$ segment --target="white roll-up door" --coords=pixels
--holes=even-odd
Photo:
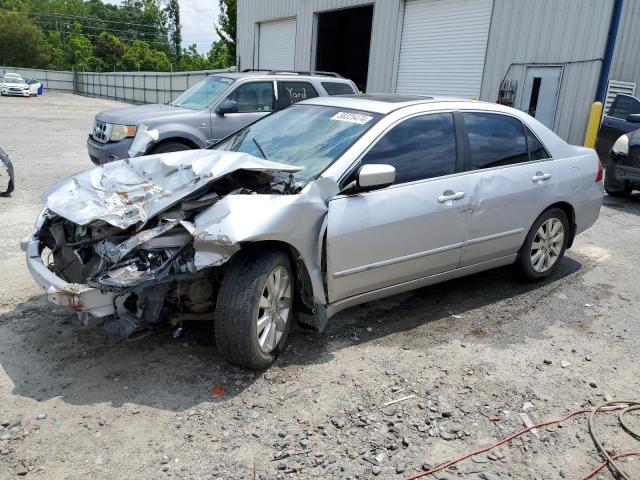
[[[492,0],[406,0],[396,88],[397,93],[448,95],[479,98],[492,11]]]
[[[296,34],[296,19],[291,19],[287,20],[260,23],[259,38],[258,68],[269,69],[294,70],[294,65]]]

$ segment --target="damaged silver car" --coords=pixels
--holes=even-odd
[[[161,154],[114,162],[78,174],[58,183],[43,195],[46,206],[36,223],[36,231],[22,242],[29,268],[51,302],[73,308],[86,323],[99,321],[111,336],[128,337],[166,322],[178,328],[186,321],[213,321],[217,348],[231,363],[258,369],[268,366],[283,348],[294,317],[306,326],[322,331],[329,317],[350,306],[483,270],[516,262],[526,278],[536,280],[552,274],[575,235],[596,222],[602,198],[602,175],[595,151],[567,144],[541,124],[522,112],[498,105],[423,97],[365,96],[316,98],[278,111],[230,136],[210,149]]]

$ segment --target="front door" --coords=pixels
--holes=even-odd
[[[562,67],[558,66],[545,66],[543,67],[527,67],[523,93],[521,101],[521,110],[526,112],[550,128],[553,129],[562,73]]]
[[[417,116],[402,121],[390,129],[361,159],[360,164],[389,164],[396,168],[396,181],[393,185],[384,189],[347,196],[338,196],[329,203],[327,235],[327,279],[330,303],[352,296],[454,269],[458,266],[463,242],[468,228],[469,204],[468,176],[456,175],[458,151],[452,113],[436,113]]]
[[[217,141],[255,121],[273,111],[275,99],[274,90],[275,81],[257,81],[253,82],[248,82],[240,85],[227,96],[221,103],[225,100],[230,100],[236,102],[238,109],[236,113],[217,114],[213,110],[211,113],[212,135],[213,133],[212,144]]]

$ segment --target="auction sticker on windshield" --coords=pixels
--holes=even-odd
[[[344,112],[338,112],[330,119],[334,120],[345,121],[362,125],[367,123],[374,117],[366,115],[356,113]]]

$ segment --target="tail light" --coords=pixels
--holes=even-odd
[[[603,181],[604,173],[602,164],[599,158],[598,160],[598,168],[595,180],[596,183]]]

